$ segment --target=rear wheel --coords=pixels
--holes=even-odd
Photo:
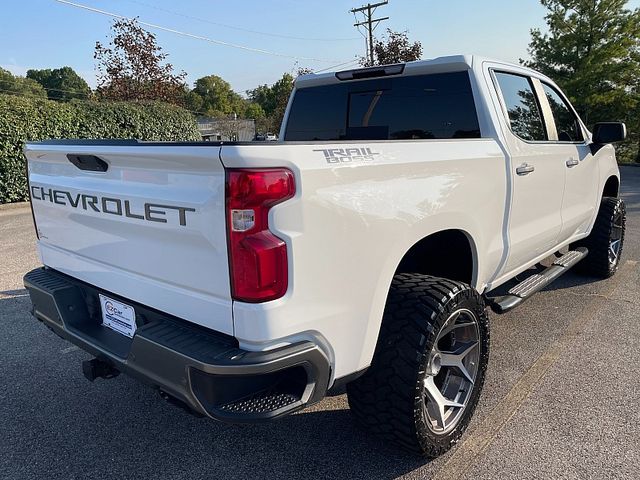
[[[357,420],[370,431],[411,451],[430,457],[438,456],[448,450],[460,437],[466,428],[475,409],[484,382],[489,350],[489,330],[488,319],[482,298],[472,287],[461,283],[418,274],[401,274],[394,277],[385,311],[378,344],[371,366],[364,375],[347,386],[349,404]]]
[[[577,244],[588,248],[589,254],[583,261],[578,264],[579,270],[585,273],[605,278],[613,276],[618,268],[623,249],[626,219],[626,212],[625,205],[622,199],[604,196],[592,232],[588,237]]]

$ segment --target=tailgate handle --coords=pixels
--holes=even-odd
[[[106,172],[108,169],[108,164],[103,160],[93,155],[84,155],[68,154],[67,156],[68,160],[72,163],[78,168],[85,171],[102,172]]]

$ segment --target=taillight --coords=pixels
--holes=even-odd
[[[279,298],[285,294],[288,284],[287,247],[284,241],[276,236],[269,230],[268,215],[270,208],[294,196],[295,188],[293,173],[287,169],[228,169],[226,173],[226,209],[232,294],[234,299],[247,302],[262,302]]]

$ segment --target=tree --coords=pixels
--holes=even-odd
[[[244,114],[244,118],[249,119],[259,120],[265,118],[265,113],[261,106],[257,103],[253,102],[248,102]]]
[[[264,112],[265,116],[263,121],[258,122],[258,129],[263,132],[270,131],[278,131],[282,122],[286,108],[294,83],[294,77],[290,73],[286,73],[277,81],[271,85],[261,85],[252,90],[246,91],[249,99],[259,105]]]
[[[155,35],[141,28],[136,19],[119,19],[112,24],[112,38],[107,46],[97,41],[93,58],[97,61],[98,80],[97,92],[100,97],[111,100],[135,101],[154,100],[180,105],[184,102],[185,72],[174,73],[173,65],[165,62],[167,55],[157,43]]]
[[[549,9],[545,19],[548,26],[548,33],[543,33],[538,29],[532,29],[529,50],[532,59],[521,63],[540,71],[555,80],[567,94],[584,121],[590,126],[599,121],[616,120],[626,121],[634,132],[631,139],[636,145],[640,137],[636,133],[640,125],[639,100],[640,88],[640,10],[631,11],[625,8],[627,0],[541,0],[542,5]],[[622,157],[630,158],[629,142],[620,151]],[[640,144],[634,155],[640,162]]]
[[[382,65],[414,61],[420,59],[423,51],[421,42],[417,41],[411,43],[408,37],[408,31],[401,32],[397,32],[387,28],[386,35],[380,39],[374,39],[374,56],[375,58],[374,65]],[[360,64],[364,66],[372,66],[370,60],[365,57],[360,57]]]
[[[247,118],[255,118],[256,122],[256,130],[261,133],[272,132],[279,132],[286,109],[295,81],[295,77],[313,73],[312,69],[295,65],[291,73],[284,73],[281,78],[271,85],[264,84],[246,92],[250,102],[257,104],[263,110],[263,115],[254,117],[247,115]]]
[[[201,114],[203,113],[202,109],[204,101],[202,97],[196,92],[185,87],[183,103],[185,108],[193,113],[197,114]]]
[[[274,96],[270,86],[266,84],[257,86],[255,89],[247,90],[246,94],[251,101],[259,105],[260,105],[266,116],[270,116],[275,109],[275,96]]]
[[[187,108],[193,112],[198,114],[216,118],[227,118],[231,117],[252,119],[257,120],[265,118],[265,113],[261,105],[257,102],[248,100],[232,90],[231,85],[219,76],[215,75],[210,75],[197,79],[193,90],[185,92],[185,104]]]
[[[58,69],[48,69],[38,70],[32,69],[27,71],[27,78],[34,80],[44,87],[47,93],[49,99],[67,101],[74,99],[88,99],[91,93],[91,90],[87,82],[74,71],[71,67],[66,66]]]
[[[242,98],[239,94],[233,91],[230,84],[217,75],[210,75],[198,79],[195,83],[195,88],[191,91],[202,99],[202,104],[200,109],[204,114],[214,117],[223,117],[235,114],[242,117],[246,108],[246,100]]]
[[[15,76],[7,70],[0,68],[0,94],[10,94],[34,97],[47,98],[46,92],[40,84],[31,79],[19,76]]]

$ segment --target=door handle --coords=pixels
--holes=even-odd
[[[572,168],[578,165],[579,165],[579,161],[577,159],[571,158],[570,159],[566,161],[566,165],[568,168]]]
[[[530,165],[526,163],[516,168],[516,173],[520,176],[525,176],[533,172],[534,172],[535,168],[533,165]]]

